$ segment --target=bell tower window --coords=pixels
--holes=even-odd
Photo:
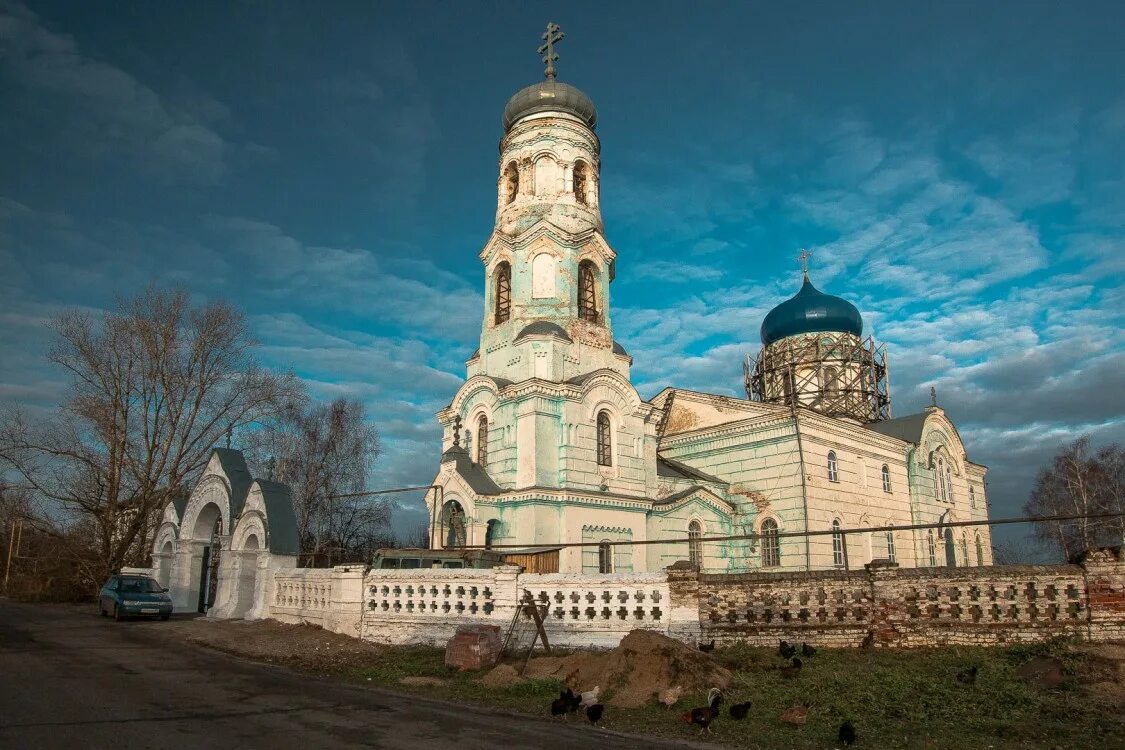
[[[586,195],[588,180],[588,168],[585,162],[579,161],[575,163],[573,170],[573,190],[576,202],[583,205],[587,204],[587,195]]]
[[[483,467],[487,466],[488,460],[488,421],[487,416],[481,415],[478,420],[477,433],[477,464]]]
[[[590,260],[584,260],[579,265],[578,318],[594,323],[598,322],[596,273],[594,265]]]
[[[597,461],[598,465],[605,466],[612,466],[612,446],[611,423],[609,415],[606,411],[600,411],[597,416],[596,433]]]
[[[514,202],[519,192],[519,171],[516,163],[513,161],[508,164],[504,171],[504,178],[503,182],[506,204],[510,204]]]
[[[499,324],[509,320],[511,311],[511,268],[509,263],[505,261],[498,265],[495,275],[495,323]]]
[[[538,299],[555,297],[556,258],[545,251],[534,256],[532,263],[532,297]]]

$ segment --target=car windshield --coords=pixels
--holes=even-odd
[[[164,590],[156,581],[150,578],[141,578],[122,578],[119,580],[118,591],[122,593],[159,593]]]

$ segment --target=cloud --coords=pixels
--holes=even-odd
[[[124,155],[135,169],[166,181],[207,185],[216,183],[225,175],[227,143],[208,123],[219,116],[215,101],[205,107],[170,107],[155,91],[124,70],[83,53],[72,36],[49,31],[39,17],[18,1],[0,4],[0,70],[20,88],[21,98],[7,102],[8,117],[29,118],[33,112],[43,116],[34,121],[41,124],[45,118],[63,133],[58,142],[87,156]]]

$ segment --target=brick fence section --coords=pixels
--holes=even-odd
[[[870,565],[859,571],[824,571],[797,573],[710,574],[681,570],[668,571],[674,607],[685,609],[697,602],[701,639],[728,643],[739,641],[771,647],[780,639],[807,641],[830,647],[878,646],[903,647],[946,645],[989,645],[1014,642],[1040,641],[1059,636],[1075,636],[1094,641],[1125,640],[1125,563],[1121,548],[1096,550],[1074,565],[999,566],[967,568],[900,569],[892,565]]]

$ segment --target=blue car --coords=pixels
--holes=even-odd
[[[159,616],[161,620],[168,620],[172,613],[173,604],[167,593],[168,589],[163,587],[155,580],[147,576],[118,574],[111,577],[102,588],[99,595],[100,615],[105,616],[111,614],[118,621],[127,616]]]

